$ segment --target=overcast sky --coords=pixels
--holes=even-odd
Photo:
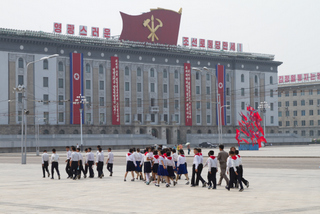
[[[271,54],[275,54],[275,60],[284,62],[279,69],[279,74],[320,72],[320,56],[319,52],[320,46],[320,0],[220,0],[182,0],[164,0],[158,1],[150,0],[50,0],[2,0],[0,11],[0,27],[5,28],[53,32],[53,22],[61,22],[65,32],[66,24],[75,24],[77,34],[79,25],[84,25],[90,27],[111,28],[111,35],[120,35],[122,28],[122,21],[119,11],[133,15],[137,15],[143,12],[148,12],[150,8],[160,7],[177,11],[182,7],[182,14],[179,38],[179,45],[183,36],[232,42],[243,43],[245,52],[251,52]]]

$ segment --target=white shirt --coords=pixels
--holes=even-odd
[[[54,152],[51,156],[51,162],[58,162],[59,158],[59,157],[60,156],[55,153]]]
[[[44,161],[48,161],[49,159],[49,155],[47,153],[43,153],[42,156],[42,164],[44,164]]]
[[[79,152],[78,151],[79,160],[83,161],[83,155]]]
[[[67,160],[70,159],[71,159],[71,151],[69,151],[71,150],[67,151]]]
[[[233,168],[235,172],[237,171],[235,165],[235,164],[232,158],[229,156],[227,160],[227,170],[229,171],[230,168]]]
[[[203,164],[203,158],[202,153],[199,154],[202,154],[198,156],[200,157],[199,160],[199,164]]]
[[[237,154],[237,158],[239,165],[242,165],[242,159],[239,154],[238,156]]]
[[[159,164],[159,158],[161,158],[157,155],[153,156],[153,163],[155,164]],[[156,159],[156,157],[157,157],[157,158]]]
[[[211,169],[212,167],[217,168],[217,166],[218,162],[216,157],[215,156],[211,156],[211,157],[209,157],[206,162],[205,166],[209,165],[208,166],[208,172],[211,172]],[[213,158],[215,159],[211,158],[212,157],[215,157]]]
[[[175,167],[173,166],[175,166],[173,158],[171,156],[171,161],[167,156],[166,161],[166,165],[169,166]]]
[[[79,156],[77,152],[72,152],[71,157],[71,161],[79,161]]]
[[[164,166],[167,166],[166,161],[166,159],[162,156],[160,156],[158,160],[159,160],[159,165],[163,165],[164,164]],[[163,161],[163,164],[162,163]]]
[[[194,164],[195,165],[195,169],[198,169],[198,165],[200,164],[200,160],[201,160],[200,156],[197,154],[198,155],[194,155],[193,165]]]
[[[108,155],[108,163],[113,164],[114,160],[114,156],[112,152],[109,152]]]
[[[173,153],[172,156],[174,162],[178,161],[178,155],[175,153]]]
[[[177,166],[178,168],[181,164],[185,164],[186,160],[187,159],[183,156],[179,155],[178,157]]]
[[[135,152],[134,155],[136,161],[140,161],[140,163],[143,159],[143,157],[141,153],[137,152]]]
[[[147,160],[147,158],[152,159],[153,157],[153,156],[152,152],[147,152],[146,154],[145,152],[144,158],[144,162],[151,162],[151,160]]]
[[[99,152],[97,156],[96,162],[98,163],[99,162],[104,162],[104,156],[102,152]]]
[[[86,155],[86,163],[88,163],[88,161],[94,161],[94,156],[92,152],[87,152]]]
[[[135,166],[137,166],[136,163],[136,161],[134,155],[131,153],[127,153],[126,156],[126,161],[132,161],[133,162]]]

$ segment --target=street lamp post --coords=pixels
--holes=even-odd
[[[225,107],[229,107],[231,105],[222,105],[224,106],[220,106],[219,109],[219,125],[220,129],[219,136],[219,144],[221,144],[222,140],[222,126],[221,113],[221,109]],[[220,102],[219,103],[220,105]]]
[[[266,101],[260,102],[260,105],[257,107],[260,109],[262,109],[262,111],[264,114],[264,134],[266,137],[266,132],[265,128],[266,124],[266,109],[269,108],[270,108],[270,107]]]
[[[27,101],[26,95],[27,89],[26,85],[25,85],[20,86],[19,84],[18,88],[22,88],[24,90],[19,90],[23,92],[22,109],[22,113],[21,134],[21,154],[22,158],[21,162],[22,164],[26,164],[27,143],[27,118],[24,118],[24,113],[28,113],[29,111],[24,109],[24,106],[28,107],[27,106],[27,102],[26,105],[23,103]],[[52,58],[59,56],[59,54],[55,54],[45,57],[43,57],[38,60],[27,63],[26,68],[25,78],[23,79],[27,80],[25,82],[27,82],[28,79],[27,79],[28,69],[29,65],[33,64],[37,62]],[[23,136],[24,130],[25,132],[25,140],[23,140]],[[23,131],[24,119],[25,121],[25,130],[24,129]]]
[[[37,118],[37,124],[35,124],[35,131],[36,147],[36,155],[39,156],[39,149],[40,151],[39,144],[39,127],[40,129],[39,125],[39,121],[42,120],[48,119],[46,118]]]
[[[73,104],[80,104],[80,109],[79,107],[80,115],[80,130],[81,142],[80,147],[82,152],[83,149],[83,135],[82,124],[83,118],[82,120],[83,112],[83,104],[87,104],[88,103],[85,97],[80,94],[80,95],[76,97],[75,102],[74,100]]]

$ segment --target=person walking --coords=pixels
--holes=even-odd
[[[219,149],[220,151],[217,158],[220,164],[220,178],[217,185],[219,185],[220,186],[223,179],[225,179],[227,185],[229,184],[229,180],[226,174],[226,169],[227,165],[226,167],[227,158],[229,157],[228,153],[224,151],[224,145],[219,145]]]

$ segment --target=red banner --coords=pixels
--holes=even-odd
[[[217,122],[220,123],[221,121],[221,125],[225,125],[226,118],[225,107],[221,107],[225,105],[225,69],[223,65],[217,65],[216,68],[216,75],[218,82],[218,92],[217,96],[218,100],[218,104],[220,101],[220,105],[221,106],[217,105],[217,116],[218,114],[217,120],[221,120]],[[220,110],[220,114],[219,116],[219,112]]]
[[[185,90],[185,125],[188,126],[192,126],[192,99],[191,94],[192,96],[191,89],[191,67],[190,63],[184,63],[184,72]]]
[[[117,57],[111,57],[111,72],[112,98],[112,125],[120,125],[120,107],[119,88],[119,58]]]
[[[70,116],[70,124],[80,124],[80,119],[79,110],[82,104],[80,104],[81,99],[79,96],[83,95],[83,54],[79,53],[70,53],[70,98],[71,102],[70,107],[71,107]],[[75,104],[72,103],[75,102]],[[83,123],[84,119],[82,122]]]
[[[181,10],[178,12],[162,9],[155,9],[150,12],[144,13],[140,15],[136,16],[129,15],[124,13],[120,12],[122,17],[123,23],[123,27],[121,35],[119,39],[124,40],[144,42],[165,44],[172,45],[177,45],[180,24],[181,14]]]

